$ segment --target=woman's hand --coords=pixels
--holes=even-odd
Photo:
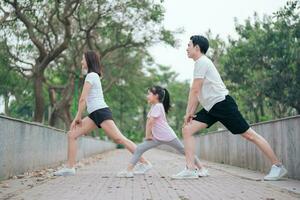
[[[75,129],[78,124],[80,126],[82,123],[81,116],[77,115],[76,116],[72,122],[70,128],[71,130]]]

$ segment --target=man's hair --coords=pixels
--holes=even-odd
[[[201,53],[206,54],[207,51],[209,47],[209,43],[206,37],[205,37],[201,35],[194,35],[190,37],[190,39],[192,42],[194,46],[198,45],[200,49]]]

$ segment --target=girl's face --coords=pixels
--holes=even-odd
[[[87,70],[88,69],[86,60],[84,54],[83,54],[81,62],[82,68],[82,70]]]
[[[148,103],[153,104],[160,102],[159,101],[158,99],[158,95],[156,94],[154,94],[150,91],[148,91],[147,98]]]

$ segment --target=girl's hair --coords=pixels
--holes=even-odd
[[[101,78],[102,74],[102,71],[100,63],[100,55],[94,51],[87,51],[84,53],[84,57],[85,57],[88,69],[88,73],[93,72],[97,73]]]
[[[171,106],[170,103],[170,96],[168,90],[165,88],[163,88],[159,86],[154,86],[148,89],[148,90],[155,95],[158,95],[158,99],[163,105],[166,113],[168,113],[169,110]]]

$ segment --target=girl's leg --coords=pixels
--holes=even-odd
[[[134,143],[130,140],[125,137],[120,131],[115,124],[113,120],[104,120],[100,125],[101,127],[104,131],[106,135],[110,138],[117,144],[123,144],[127,150],[129,150],[133,154],[136,148],[136,144]],[[140,161],[143,163],[149,163],[142,157],[141,156]]]
[[[148,150],[160,145],[161,143],[159,141],[155,140],[147,140],[142,143],[138,145],[132,157],[129,165],[127,169],[128,170],[130,171],[133,170],[134,167],[140,158],[142,154]]]
[[[171,141],[166,143],[168,145],[176,149],[180,154],[185,155],[184,147],[181,141],[177,138],[175,138],[175,139]],[[199,170],[200,169],[203,167],[204,167],[201,163],[198,157],[195,154],[195,164]]]
[[[79,136],[86,134],[97,128],[97,127],[93,121],[88,117],[85,117],[80,125],[76,125],[76,127],[68,132],[68,158],[67,165],[70,169],[71,168],[75,165],[76,161],[77,143],[77,141],[76,141]]]

